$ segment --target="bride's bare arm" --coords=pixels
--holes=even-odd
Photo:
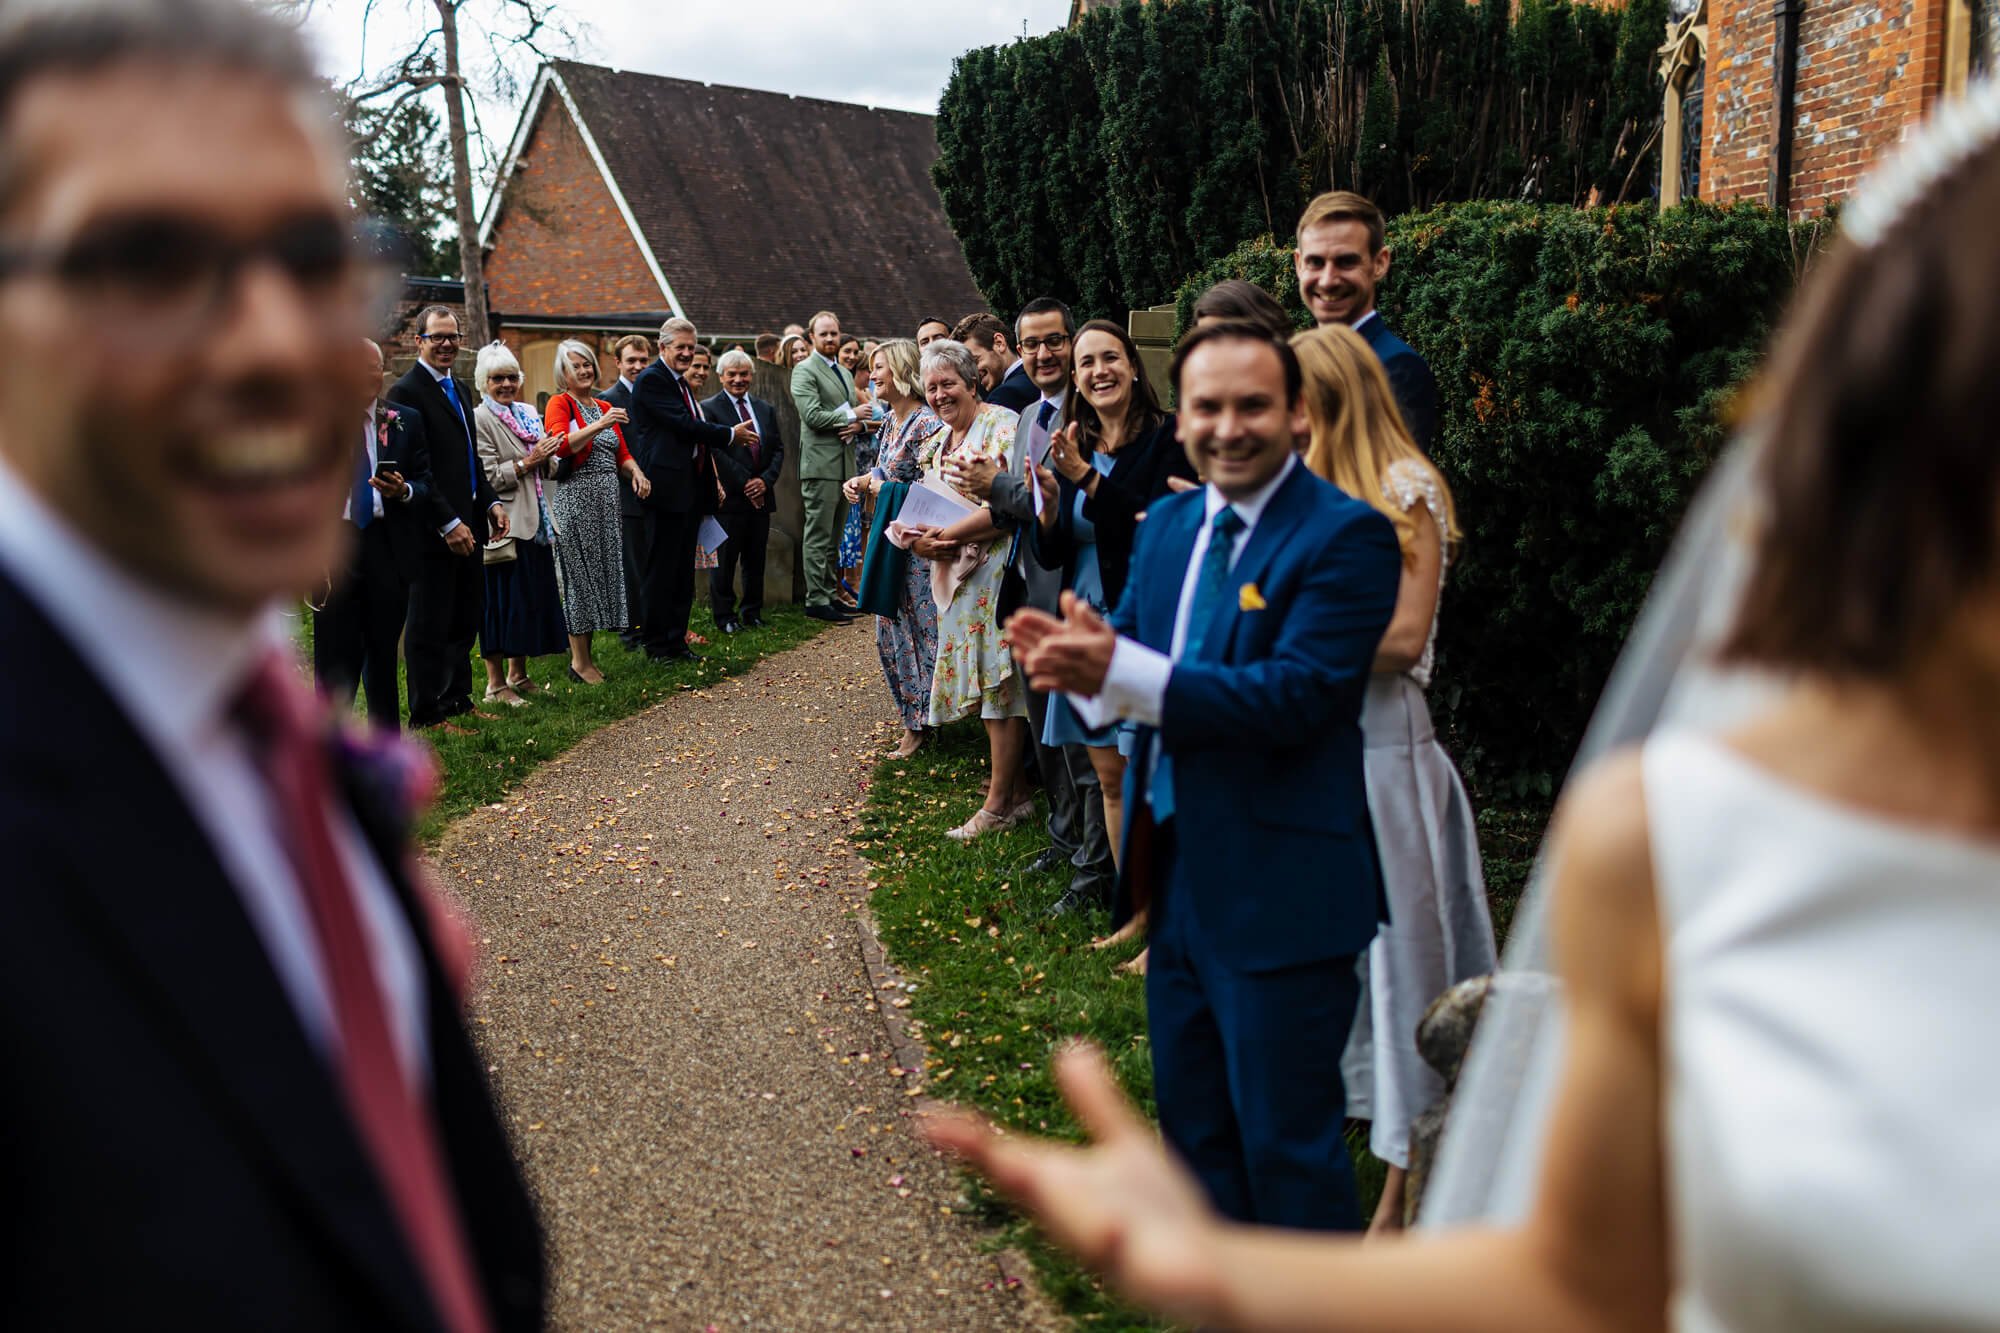
[[[971,1117],[946,1118],[932,1130],[934,1140],[964,1155],[1033,1211],[1050,1233],[1106,1273],[1134,1298],[1188,1322],[1254,1330],[1391,1333],[1596,1333],[1664,1327],[1667,1273],[1662,1177],[1658,1024],[1662,966],[1637,758],[1619,757],[1582,778],[1564,802],[1557,829],[1556,941],[1570,1012],[1566,1067],[1536,1211],[1522,1228],[1430,1233],[1363,1248],[1352,1239],[1236,1226],[1214,1217],[1191,1177],[1164,1153],[1154,1132],[1129,1108],[1095,1053],[1067,1052],[1057,1068],[1064,1090],[1094,1142],[1084,1149],[997,1135]]]

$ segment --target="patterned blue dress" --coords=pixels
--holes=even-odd
[[[938,648],[938,612],[931,586],[930,562],[911,552],[898,615],[877,618],[878,648],[886,681],[904,727],[914,731],[926,728]],[[892,421],[885,422],[879,435],[880,445],[876,467],[891,481],[914,482],[922,478],[923,454],[936,448],[948,434],[946,426],[927,405],[918,405],[898,430]]]
[[[861,565],[867,540],[868,526],[864,513],[865,504],[847,505],[847,514],[837,553],[837,563],[840,569],[852,569]],[[885,420],[873,431],[865,432],[856,437],[856,473],[864,473],[877,466],[883,438],[891,427]],[[928,406],[921,411],[929,413]]]

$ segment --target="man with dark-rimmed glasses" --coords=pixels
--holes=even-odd
[[[418,362],[389,390],[391,404],[419,415],[430,450],[433,479],[431,494],[436,539],[431,543],[412,589],[405,640],[410,726],[460,730],[448,718],[473,712],[471,654],[484,608],[483,544],[507,534],[506,514],[478,463],[471,417],[479,399],[468,384],[452,372],[462,341],[457,315],[447,306],[430,306],[417,315]]]

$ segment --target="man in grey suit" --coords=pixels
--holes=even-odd
[[[866,393],[858,393],[851,377],[836,359],[842,336],[838,317],[829,310],[816,314],[808,325],[814,350],[791,370],[791,394],[800,415],[799,465],[804,509],[803,552],[807,587],[805,613],[813,618],[839,623],[854,615],[838,598],[837,538],[846,510],[840,487],[855,471],[854,442],[874,408]]]
[[[1024,580],[1026,605],[1056,613],[1062,586],[1062,571],[1044,567],[1026,547],[1036,519],[1023,461],[1031,442],[1039,455],[1050,432],[1058,426],[1071,385],[1073,318],[1067,306],[1051,298],[1039,298],[1026,304],[1015,322],[1015,341],[1025,371],[1038,393],[1023,409],[1005,470],[989,460],[959,467],[953,475],[960,485],[988,500],[995,513],[1015,520],[1022,528],[1009,578]],[[1029,691],[1027,700],[1036,760],[1049,800],[1049,845],[1030,869],[1045,872],[1071,867],[1070,885],[1051,911],[1056,915],[1094,905],[1109,907],[1115,872],[1104,813],[1101,787],[1084,745],[1045,746],[1042,740],[1049,699],[1044,692]]]

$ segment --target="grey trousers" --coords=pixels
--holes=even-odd
[[[1045,746],[1041,739],[1048,706],[1047,694],[1029,690],[1027,698],[1029,721],[1037,764],[1049,802],[1048,832],[1051,847],[1073,867],[1069,891],[1110,907],[1116,876],[1105,818],[1101,787],[1084,745]]]

